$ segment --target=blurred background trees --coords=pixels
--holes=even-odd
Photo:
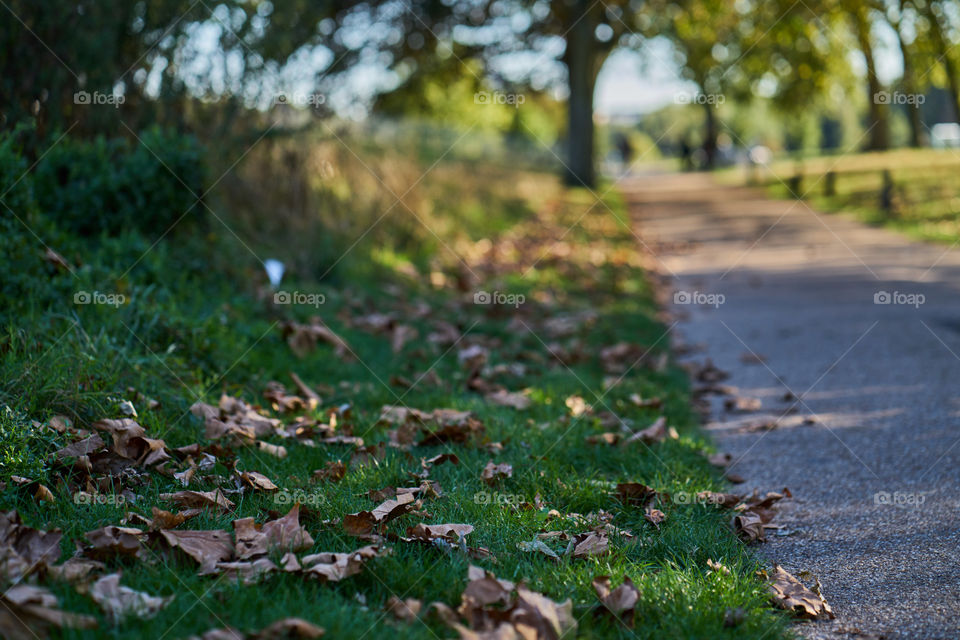
[[[685,145],[699,149],[704,167],[716,166],[722,147],[764,144],[776,150],[880,149],[941,143],[944,135],[931,136],[935,124],[956,123],[960,109],[960,5],[957,0],[626,0],[391,0],[359,3],[346,0],[232,0],[209,2],[182,0],[8,0],[0,10],[0,89],[3,127],[32,121],[35,142],[70,129],[72,136],[128,135],[149,125],[172,127],[207,139],[247,141],[268,128],[283,129],[381,117],[417,119],[498,133],[513,143],[539,145],[558,158],[569,184],[594,185],[596,156],[610,130],[610,114],[596,114],[597,81],[612,52],[630,52],[639,67],[668,69],[686,87],[659,109],[646,108],[621,119],[637,134],[644,133],[668,154]]]

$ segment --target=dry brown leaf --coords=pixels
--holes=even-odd
[[[125,458],[134,459],[139,455],[141,447],[134,440],[145,436],[145,429],[132,419],[126,418],[122,419],[115,419],[101,420],[93,423],[92,427],[99,430],[107,431],[112,437],[112,451]]]
[[[209,571],[219,562],[227,560],[233,557],[234,547],[230,534],[223,530],[160,530],[160,537],[172,548],[178,548],[196,561],[201,566],[201,572]]]
[[[609,539],[604,531],[591,531],[575,535],[571,542],[572,552],[573,558],[585,558],[593,556],[605,555],[609,550]]]
[[[778,565],[774,565],[774,573],[769,578],[768,588],[773,596],[773,604],[780,608],[791,611],[800,617],[810,619],[826,618],[831,619],[835,617],[830,607],[819,592],[819,582],[815,584],[814,590],[809,589],[805,586],[795,577]]]
[[[150,530],[172,529],[178,526],[190,518],[200,514],[198,510],[186,510],[176,514],[158,508],[154,506],[150,509],[152,517],[148,520],[147,525]]]
[[[105,443],[99,434],[94,434],[65,447],[57,451],[55,454],[58,459],[63,459],[69,457],[78,457],[99,451],[105,447]]]
[[[644,518],[658,529],[660,524],[666,520],[666,514],[660,510],[649,506],[645,509]]]
[[[422,601],[413,598],[409,598],[402,600],[396,596],[391,596],[388,600],[385,607],[387,611],[399,620],[410,621],[417,619],[422,608]]]
[[[532,401],[530,397],[523,392],[511,392],[504,389],[500,389],[485,395],[485,398],[492,403],[501,406],[511,407],[518,410],[524,410],[532,406]]]
[[[592,585],[602,605],[614,616],[624,621],[629,627],[633,627],[634,613],[635,607],[640,597],[640,592],[629,577],[625,577],[621,585],[615,589],[611,589],[611,580],[609,576],[599,576],[592,581]]]
[[[51,566],[59,559],[61,553],[60,546],[62,534],[59,530],[48,532],[23,525],[19,515],[16,511],[0,512],[0,577],[14,582],[19,580],[36,570]]]
[[[328,461],[323,469],[316,470],[312,473],[314,478],[321,481],[338,482],[345,477],[347,470],[346,464],[339,460],[335,461]]]
[[[629,395],[629,400],[634,406],[642,408],[652,408],[656,409],[661,407],[663,400],[657,397],[644,399],[637,393],[633,393]]]
[[[444,540],[453,544],[458,544],[470,533],[474,530],[473,525],[467,524],[451,524],[427,525],[420,523],[412,527],[408,527],[406,533],[411,539],[426,542],[432,542],[436,540]]]
[[[199,508],[210,507],[225,512],[229,511],[235,506],[233,502],[226,498],[221,490],[217,490],[205,492],[186,490],[173,493],[163,493],[159,495],[160,499],[173,502],[178,506],[182,508]]]
[[[101,608],[111,620],[118,621],[127,616],[133,615],[139,618],[150,618],[154,616],[174,599],[173,595],[166,597],[157,597],[120,585],[120,573],[114,573],[100,578],[89,590],[89,595]]]
[[[371,511],[361,511],[356,513],[343,515],[343,526],[346,532],[351,535],[364,535],[372,533],[390,521],[407,513],[414,508],[414,497],[412,493],[403,493],[397,495],[395,499],[386,500]]]
[[[301,559],[302,571],[305,575],[318,579],[324,582],[335,582],[359,573],[366,562],[375,557],[383,555],[384,551],[375,545],[369,545],[348,553],[322,553],[305,556]]]
[[[257,440],[256,445],[259,450],[269,455],[282,459],[286,458],[287,454],[287,450],[285,447]]]
[[[560,557],[548,546],[541,539],[535,539],[531,541],[526,541],[518,543],[518,547],[521,551],[528,552],[540,553],[549,558],[556,561],[560,561]]]
[[[249,487],[256,491],[271,492],[276,491],[280,488],[264,475],[258,472],[250,471],[240,473],[240,479]]]
[[[69,264],[64,257],[49,247],[46,247],[42,258],[47,262],[55,266],[60,270],[70,271],[71,269]]]
[[[22,583],[11,586],[0,594],[0,629],[5,640],[36,640],[47,637],[50,629],[68,627],[87,629],[97,628],[97,620],[90,616],[66,612],[58,609],[58,601],[55,595],[45,588]]]
[[[720,468],[724,468],[728,466],[732,460],[732,454],[720,452],[721,453],[711,454],[707,456],[708,462],[712,465]]]
[[[284,323],[281,327],[284,336],[295,355],[302,358],[315,349],[318,343],[323,342],[332,346],[337,357],[344,360],[352,359],[352,352],[346,341],[325,325],[319,316],[314,316],[310,318],[309,324],[302,324],[291,322]]]
[[[712,504],[720,506],[724,508],[732,508],[741,502],[742,496],[737,494],[708,491],[702,491],[697,493],[697,502],[704,504]]]
[[[141,553],[141,542],[145,539],[146,533],[140,529],[131,527],[121,527],[111,525],[87,532],[85,536],[92,546],[85,551],[88,556],[101,560],[110,559],[118,555],[125,556],[135,556]]]
[[[588,406],[582,397],[578,395],[574,395],[566,398],[565,401],[565,406],[569,409],[572,416],[576,418],[591,412],[593,407]]]
[[[307,531],[299,522],[299,504],[294,504],[288,514],[279,519],[267,522],[262,525],[256,524],[253,518],[238,519],[233,522],[236,539],[236,557],[242,561],[256,556],[265,554],[275,549],[290,551],[301,551],[313,545],[313,539]]]
[[[290,371],[289,375],[298,389],[299,393],[316,406],[322,405],[322,398],[294,372]]]
[[[606,445],[613,446],[617,444],[622,440],[623,436],[622,434],[613,432],[604,432],[604,433],[587,436],[585,439],[588,444],[595,445]]]
[[[628,438],[623,441],[621,446],[625,446],[639,441],[648,445],[661,442],[667,439],[676,439],[680,436],[673,427],[667,427],[666,418],[661,416],[649,427],[633,434]]]
[[[95,560],[79,557],[72,557],[60,565],[51,566],[47,568],[47,573],[56,579],[71,583],[80,583],[86,581],[92,573],[104,570],[107,566],[103,563]]]
[[[264,576],[277,570],[277,565],[267,557],[260,557],[250,561],[219,562],[214,565],[201,570],[200,575],[216,574],[221,575],[223,580],[234,581],[239,581],[246,585],[253,584],[260,581]],[[293,571],[300,569],[298,563]]]
[[[513,469],[512,465],[505,463],[496,464],[492,461],[489,461],[482,471],[481,476],[482,480],[487,484],[493,486],[501,480],[505,478],[511,478],[513,474]]]
[[[284,618],[273,623],[258,632],[245,633],[229,628],[212,629],[199,636],[191,636],[186,640],[316,640],[324,635],[324,629],[300,618]]]
[[[765,540],[764,523],[761,517],[753,512],[747,511],[733,517],[731,524],[734,531],[740,538],[746,542],[761,542]]]
[[[618,498],[623,504],[644,507],[657,497],[657,491],[650,487],[641,483],[633,482],[627,483],[618,483],[616,487],[616,493]]]
[[[727,412],[751,412],[760,410],[762,406],[761,400],[757,398],[743,397],[737,396],[739,397],[728,398],[724,400],[724,407]]]
[[[572,612],[572,603],[569,599],[562,603],[557,603],[539,593],[531,591],[522,585],[498,579],[491,573],[472,565],[468,570],[468,583],[462,595],[462,601],[456,612],[468,622],[466,626],[460,623],[453,612],[442,606],[436,608],[443,620],[460,634],[462,638],[491,639],[532,639],[554,640],[574,634],[577,624]]]

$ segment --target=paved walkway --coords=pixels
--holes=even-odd
[[[889,231],[868,227],[844,216],[820,214],[798,202],[769,200],[757,190],[717,185],[706,175],[639,176],[623,183],[634,224],[679,295],[670,306],[680,335],[688,345],[704,345],[686,358],[701,363],[707,358],[731,375],[724,383],[737,387],[739,396],[761,400],[760,410],[737,414],[724,411],[721,400],[714,400],[711,428],[719,446],[735,455],[734,471],[748,479],[741,489],[778,490],[787,486],[795,496],[774,522],[785,527],[759,550],[795,574],[806,569],[819,577],[838,620],[800,626],[801,634],[813,638],[960,638],[960,249],[915,243]],[[748,424],[731,424],[732,419],[760,422],[781,417],[776,429],[751,431]]]

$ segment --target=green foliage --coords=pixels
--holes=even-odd
[[[162,234],[183,217],[198,218],[204,211],[198,200],[204,189],[204,167],[201,147],[194,138],[153,128],[142,133],[137,141],[99,138],[89,141],[68,139],[54,145],[33,172],[37,202],[41,210],[51,216],[64,230],[82,235],[113,234],[125,229],[138,229],[150,235]]]
[[[7,406],[0,406],[0,481],[8,481],[11,476],[19,476],[41,481],[46,478],[47,468],[45,462],[47,453],[54,449],[54,441],[53,432],[34,425],[26,415]]]

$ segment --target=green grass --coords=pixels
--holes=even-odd
[[[815,210],[846,214],[872,225],[891,228],[919,240],[953,243],[960,237],[960,188],[955,179],[960,163],[960,152],[953,149],[904,149],[900,150],[806,159],[799,162],[774,162],[767,180],[768,190],[775,198],[792,198],[788,185],[790,178],[800,172],[804,177],[799,191]],[[891,210],[884,210],[881,197],[884,185],[883,170],[889,171],[893,185]],[[835,192],[827,195],[827,171],[835,174]],[[724,179],[729,180],[736,174],[742,181],[742,173],[727,173]]]
[[[10,485],[0,496],[0,509],[17,509],[28,525],[62,529],[64,558],[89,529],[118,523],[128,509],[147,515],[153,505],[171,508],[158,494],[179,489],[169,478],[153,473],[135,505],[77,505],[49,455],[64,442],[29,424],[63,413],[83,427],[100,418],[119,417],[117,399],[133,399],[129,387],[161,404],[155,410],[136,400],[142,426],[172,447],[203,440],[203,425],[187,410],[198,398],[214,404],[222,391],[258,403],[267,380],[278,380],[293,388],[287,373],[294,370],[309,384],[333,387],[322,408],[350,403],[352,429],[368,443],[386,440],[386,427],[375,424],[382,404],[400,404],[425,410],[447,407],[472,410],[486,427],[486,438],[505,446],[498,456],[466,445],[389,450],[378,466],[353,467],[339,484],[314,484],[310,473],[332,460],[349,460],[350,446],[323,445],[313,448],[282,441],[290,453],[283,461],[249,448],[237,449],[237,468],[262,472],[286,490],[302,489],[315,512],[302,520],[316,540],[313,551],[350,551],[365,544],[320,521],[375,506],[365,493],[388,485],[409,486],[421,458],[452,450],[462,462],[437,466],[430,476],[441,484],[445,497],[424,502],[433,523],[471,523],[475,528],[467,543],[488,548],[497,560],[470,560],[460,552],[396,543],[391,554],[371,561],[362,574],[328,586],[290,575],[273,576],[254,586],[197,575],[192,561],[157,557],[155,562],[113,561],[124,585],[156,595],[177,595],[173,603],[153,619],[109,622],[89,599],[67,584],[51,583],[65,609],[98,616],[100,630],[59,632],[61,638],[181,638],[225,625],[252,631],[286,616],[300,616],[325,628],[331,638],[446,638],[455,635],[434,617],[406,624],[383,614],[383,605],[391,595],[458,605],[471,561],[560,601],[572,597],[581,638],[781,638],[789,634],[786,618],[770,609],[754,555],[727,529],[729,514],[703,504],[664,504],[667,520],[657,531],[636,508],[621,506],[610,493],[614,482],[638,481],[668,492],[722,490],[723,482],[701,453],[710,447],[696,427],[684,374],[673,366],[661,371],[638,365],[606,392],[598,350],[619,341],[650,345],[657,354],[668,349],[622,203],[615,197],[584,215],[594,198],[583,191],[562,192],[550,177],[540,176],[542,189],[491,222],[503,236],[513,237],[526,266],[542,258],[524,277],[506,263],[470,262],[480,279],[473,288],[525,294],[528,302],[516,309],[471,304],[472,293],[431,286],[426,278],[371,268],[361,274],[339,273],[332,283],[284,282],[284,289],[325,293],[326,302],[318,312],[350,345],[358,358],[343,362],[324,346],[302,360],[291,354],[276,324],[283,319],[310,317],[317,309],[271,305],[257,261],[230,238],[171,236],[120,277],[152,242],[142,238],[101,239],[74,247],[84,259],[75,276],[43,271],[32,286],[46,293],[9,301],[0,357],[0,453],[0,480],[21,474],[49,485],[57,502],[39,502]],[[468,390],[454,350],[435,348],[424,340],[435,320],[449,321],[492,346],[490,365],[525,362],[527,375],[499,379],[512,390],[529,388],[534,406],[524,411],[495,406]],[[553,561],[516,548],[543,530],[578,527],[548,520],[548,509],[585,514],[606,509],[635,539],[612,538],[609,556]],[[663,398],[663,412],[682,437],[649,447],[617,448],[585,445],[584,437],[604,431],[596,417],[570,418],[563,401],[572,393],[643,428],[660,412],[636,408],[628,399],[632,393]],[[598,575],[630,576],[643,593],[632,630],[593,614],[598,603],[589,582]],[[559,313],[596,312],[597,323],[577,334],[586,358],[569,368],[549,360],[542,320]],[[392,314],[421,333],[397,355],[387,339],[348,327],[343,318],[374,311]],[[232,520],[250,515],[265,522],[270,511],[287,510],[270,495],[240,497],[232,514],[205,513],[180,528],[232,530]],[[481,491],[541,499],[546,508],[521,511],[475,499]],[[129,302],[118,307],[72,304],[73,291],[123,291]],[[513,464],[514,476],[491,489],[481,482],[480,471],[489,459]],[[432,367],[442,384],[422,384],[409,391],[388,384],[393,375],[414,379]],[[734,629],[722,626],[726,610],[743,607],[746,619]],[[562,237],[572,253],[558,260],[548,242]],[[405,515],[387,529],[400,534],[419,520]],[[707,571],[708,558],[730,567],[730,576]],[[416,305],[428,305],[430,314],[415,316]]]

